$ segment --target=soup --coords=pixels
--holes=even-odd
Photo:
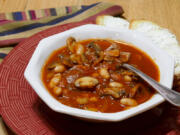
[[[67,41],[65,46],[54,51],[50,56],[46,62],[42,69],[42,80],[44,84],[47,89],[52,95],[55,98],[60,102],[65,105],[76,108],[92,111],[109,113],[122,111],[129,108],[136,106],[148,100],[152,97],[155,92],[154,90],[133,72],[120,66],[124,63],[130,64],[134,66],[157,81],[159,81],[159,69],[155,63],[147,54],[131,45],[117,41],[106,39],[91,39],[80,41],[76,41],[76,39],[72,37],[68,37]]]

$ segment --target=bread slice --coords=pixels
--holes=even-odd
[[[109,16],[108,15],[104,15],[102,16],[98,16],[96,20],[96,24],[105,26],[109,27],[118,28],[127,28],[128,30],[129,26],[129,22],[126,20],[121,18]]]
[[[146,36],[151,39],[153,43],[165,51],[170,55],[174,57],[175,59],[175,75],[180,75],[180,46],[177,40],[175,35],[171,33],[168,29],[164,28],[163,28],[152,22],[143,20],[135,20],[137,21],[132,21],[130,24],[130,29],[132,29],[138,31],[142,33]]]
[[[98,16],[96,22],[97,24],[109,27],[118,28],[127,28],[138,31],[142,33],[150,39],[151,39],[153,43],[162,49],[175,58],[175,75],[176,75],[180,76],[180,46],[177,40],[175,35],[171,33],[168,29],[163,28],[152,22],[143,20],[135,20],[130,23],[126,20],[125,19],[109,16]]]

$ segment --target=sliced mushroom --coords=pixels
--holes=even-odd
[[[118,45],[114,44],[113,44],[105,50],[104,53],[105,57],[104,55],[104,60],[108,62],[112,62],[115,61],[115,57],[118,57],[120,54],[120,49],[119,51],[120,47]]]
[[[117,49],[113,49],[115,50],[111,50],[105,51],[105,55],[109,56],[118,57],[120,55],[120,51]]]
[[[97,59],[93,64],[94,66],[101,62],[104,58],[104,52],[102,51],[99,52],[99,57]]]
[[[120,97],[119,93],[111,88],[105,88],[104,90],[104,94],[107,95],[109,95],[115,98],[120,98]]]
[[[112,43],[114,44],[112,44],[105,50],[107,51],[117,49],[119,50],[120,48],[120,46],[116,44]]]
[[[104,56],[104,61],[111,62],[115,61],[114,60],[114,57],[107,55]]]
[[[101,50],[100,46],[97,44],[93,42],[90,42],[88,45],[88,47],[94,49],[97,56],[98,54],[99,56],[99,54]]]
[[[96,65],[102,61],[104,57],[104,53],[101,49],[99,45],[93,42],[90,42],[87,47],[88,47],[86,53],[85,53],[89,58],[89,63],[91,63],[95,66]]]
[[[131,89],[130,93],[130,97],[134,97],[139,88],[140,88],[141,84],[137,84]]]
[[[66,54],[61,54],[59,55],[58,55],[60,59],[60,62],[64,65],[68,67],[72,67],[73,65],[73,63],[69,57],[70,56],[64,55]]]
[[[145,92],[146,94],[147,91],[145,87],[145,86],[140,83],[137,84],[130,90],[129,97],[134,97],[135,96],[137,92],[141,90],[141,92]],[[145,94],[144,93],[144,95],[145,95]]]
[[[83,45],[79,43],[76,43],[75,48],[75,53],[78,55],[82,55],[84,53],[84,49],[85,50]]]
[[[115,98],[119,98],[126,95],[126,91],[125,90],[120,88],[114,88],[116,87],[112,88],[105,88],[103,91],[105,92],[102,94],[109,95]]]
[[[54,62],[50,64],[47,66],[48,71],[49,70],[52,70],[60,63]]]
[[[84,54],[80,55],[82,63],[85,65],[89,66],[88,63],[89,65],[88,60],[89,59],[87,59],[85,54],[83,53]]]
[[[131,54],[132,53],[126,52],[120,52],[120,60],[123,62],[128,62],[130,58]]]
[[[86,76],[87,77],[82,77],[76,80],[75,82],[75,86],[81,88],[92,88],[96,86],[99,82],[97,79],[92,77]]]
[[[70,55],[70,59],[73,63],[78,64],[82,64],[81,58],[80,55],[75,54],[71,54],[73,55]]]
[[[74,46],[75,46],[76,41],[74,37],[69,37],[66,41],[67,46],[69,50],[73,53],[75,52]]]

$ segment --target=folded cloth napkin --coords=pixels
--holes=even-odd
[[[119,6],[108,3],[96,3],[91,5],[85,6],[72,6],[68,7],[56,8],[37,10],[33,10],[21,12],[5,13],[1,13],[0,16],[0,61],[3,61],[2,60],[13,47],[8,47],[9,45],[16,44],[25,39],[36,33],[51,27],[68,23],[81,21],[90,18],[92,22],[96,17],[98,15],[106,14],[113,15],[117,15],[117,14],[121,15],[123,12],[122,8]]]

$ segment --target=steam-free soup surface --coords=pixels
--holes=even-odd
[[[136,48],[130,45],[116,41],[104,39],[90,39],[82,41],[77,42],[75,38],[71,37],[67,39],[66,46],[55,51],[51,54],[44,66],[42,70],[42,80],[48,91],[60,102],[65,105],[86,110],[109,113],[112,112],[118,112],[138,105],[150,99],[154,93],[154,90],[137,76],[135,73],[126,69],[121,66],[124,62],[132,65],[136,67],[154,79],[159,81],[159,70],[157,66],[151,58],[147,54]]]

